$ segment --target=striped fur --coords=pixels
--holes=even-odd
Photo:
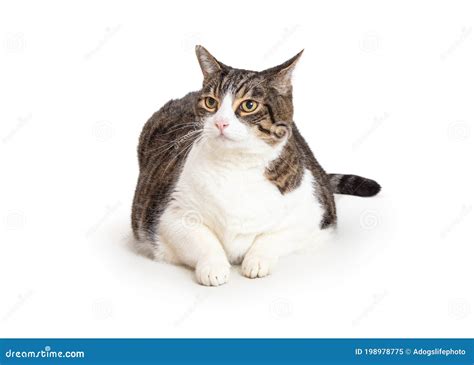
[[[329,179],[332,192],[338,194],[342,194],[358,196],[365,197],[370,197],[376,195],[381,190],[381,186],[377,182],[373,180],[355,175],[335,174],[329,174]]]
[[[219,253],[210,261],[193,261],[188,252],[176,257],[177,247],[160,248],[160,236],[173,244],[172,234],[184,234],[181,227],[173,227],[183,217],[177,214],[181,204],[187,205],[186,198],[201,200],[204,194],[213,200],[218,209],[223,208],[219,198],[233,195],[230,186],[236,187],[243,199],[242,205],[252,210],[254,201],[262,200],[256,211],[265,210],[262,202],[266,202],[284,218],[287,207],[292,206],[292,215],[287,223],[291,229],[302,227],[297,233],[300,238],[308,236],[305,232],[317,233],[336,226],[337,219],[334,193],[373,197],[381,188],[375,181],[353,175],[326,174],[298,129],[293,119],[291,74],[302,52],[280,65],[261,72],[232,68],[218,61],[202,47],[197,46],[196,51],[204,77],[202,89],[167,103],[147,121],[141,133],[138,147],[139,173],[132,209],[132,227],[136,239],[142,243],[148,242],[155,257],[195,267],[199,282],[208,285],[220,285],[228,278],[228,263]],[[269,264],[249,254],[245,254],[250,240],[233,253],[227,252],[227,259],[233,263],[243,262],[244,275],[251,277],[268,275]],[[217,142],[219,135],[210,138],[209,132],[218,133],[215,128],[217,117],[232,120],[235,141]],[[290,252],[295,248],[288,246],[295,236],[281,237],[281,247],[270,244],[275,259],[284,252]],[[257,241],[265,237],[266,232],[257,232],[259,227],[248,228],[246,235]],[[256,212],[249,212],[250,222],[265,225],[271,217],[251,215]],[[232,180],[231,176],[244,177],[254,181],[254,185],[248,187]],[[257,106],[251,113],[240,107],[245,100],[253,100]],[[238,235],[245,233],[229,231],[216,236],[223,239],[229,234]],[[215,222],[203,223],[201,235]],[[206,102],[210,97],[218,104],[214,109]],[[236,172],[243,164],[256,171],[243,169],[241,174]],[[223,172],[228,178],[214,173],[225,165]],[[197,211],[198,216],[206,220],[206,213]],[[235,249],[232,242],[222,241],[222,246],[231,245]],[[215,181],[222,177],[226,182],[220,185]],[[193,201],[194,206],[206,209],[207,201],[204,207]],[[187,196],[194,192],[199,191],[195,198]],[[258,267],[266,267],[265,272],[259,272]],[[228,206],[229,214],[234,214],[233,208]],[[193,246],[186,246],[185,251],[193,250]],[[190,235],[186,240],[193,240],[196,235]],[[224,213],[209,213],[210,217]],[[180,245],[184,240],[175,237]],[[246,216],[245,212],[240,211],[241,216]],[[196,177],[202,175],[205,181]]]

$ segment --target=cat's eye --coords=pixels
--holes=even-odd
[[[216,108],[218,104],[217,100],[211,97],[206,97],[204,101],[205,105],[208,109],[212,110],[216,109]]]
[[[258,106],[258,104],[256,101],[252,100],[248,99],[250,100],[244,100],[240,105],[240,109],[246,113],[250,113],[256,110]]]

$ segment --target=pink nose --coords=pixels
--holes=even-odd
[[[228,127],[229,125],[229,123],[227,121],[220,119],[215,122],[215,125],[219,130],[221,134],[223,133],[224,129]]]

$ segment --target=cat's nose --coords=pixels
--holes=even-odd
[[[215,125],[219,130],[221,134],[223,133],[224,129],[228,127],[229,125],[229,124],[226,120],[222,119],[220,119],[215,122]]]

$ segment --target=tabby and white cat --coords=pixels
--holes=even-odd
[[[132,227],[139,246],[146,249],[155,259],[188,266],[195,269],[197,281],[202,285],[217,286],[228,282],[231,264],[242,264],[242,274],[250,278],[264,277],[270,273],[279,257],[314,244],[327,236],[336,227],[336,211],[333,193],[372,197],[379,192],[380,186],[374,181],[354,175],[327,174],[320,166],[293,121],[291,74],[302,52],[280,65],[260,72],[232,68],[218,61],[203,46],[196,46],[196,52],[204,77],[202,89],[177,100],[171,100],[150,118],[141,133],[138,150],[140,172],[132,209]]]

